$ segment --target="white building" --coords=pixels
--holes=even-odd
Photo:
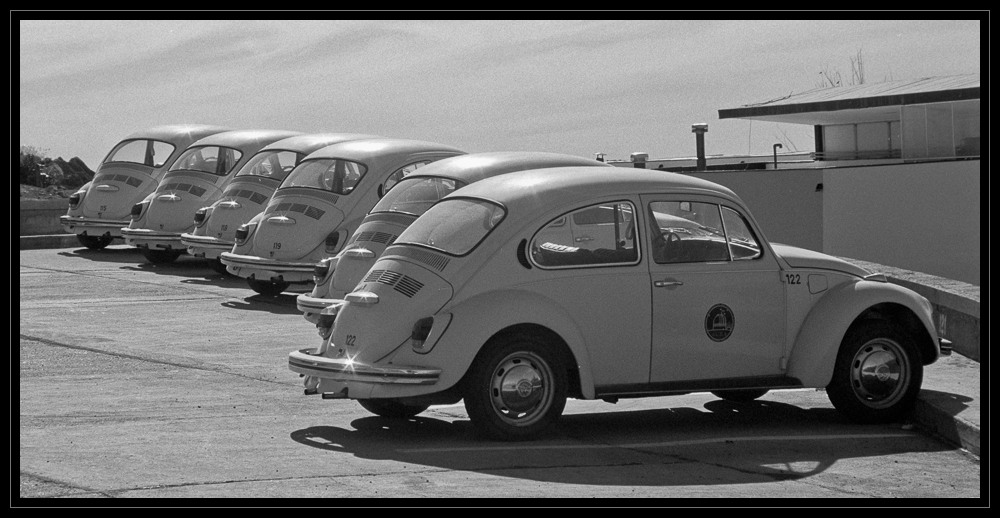
[[[829,253],[931,274],[980,285],[981,254],[980,165],[980,74],[971,74],[816,89],[770,101],[719,110],[719,119],[735,118],[812,125],[815,133],[815,153],[776,153],[772,156],[704,157],[700,167],[695,159],[645,159],[640,155],[614,165],[680,171],[729,186],[749,204],[769,239]]]

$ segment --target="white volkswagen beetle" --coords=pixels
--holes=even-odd
[[[382,253],[408,225],[444,196],[459,188],[485,178],[522,170],[569,166],[612,166],[596,160],[558,153],[509,151],[477,153],[447,158],[421,168],[403,179],[374,206],[358,227],[342,251],[335,256],[324,259],[316,265],[313,279],[314,285],[312,293],[297,296],[297,307],[308,321],[318,325],[321,336],[327,336],[337,310],[347,292],[353,289]]]
[[[66,215],[60,217],[60,222],[65,232],[76,234],[80,243],[90,249],[99,250],[109,245],[113,239],[122,237],[121,228],[129,225],[132,208],[155,190],[164,174],[190,144],[204,137],[229,130],[223,127],[192,124],[158,126],[139,131],[129,135],[113,147],[97,169],[94,179],[83,186],[69,198],[69,207]]]
[[[219,199],[236,172],[261,148],[274,142],[301,133],[281,130],[236,130],[216,134],[200,139],[187,148],[166,173],[155,191],[132,207],[130,224],[121,231],[126,244],[136,246],[147,260],[153,263],[172,262],[187,251],[181,240],[181,234],[194,229],[194,215],[197,210]]]
[[[340,133],[298,135],[277,141],[264,147],[245,163],[226,187],[220,198],[210,205],[198,209],[194,215],[194,231],[181,234],[181,241],[191,255],[212,260],[213,267],[220,273],[226,273],[226,268],[218,259],[220,254],[231,250],[235,243],[235,234],[238,228],[263,210],[279,185],[295,166],[307,155],[321,148],[340,142],[374,137],[371,135]]]
[[[605,400],[709,391],[728,400],[753,400],[770,390],[809,387],[824,388],[836,409],[861,422],[896,420],[910,409],[921,386],[923,368],[951,350],[932,325],[930,303],[918,294],[836,258],[811,251],[767,242],[744,203],[729,189],[707,181],[668,172],[574,167],[513,173],[479,181],[442,199],[406,229],[345,299],[329,339],[322,346],[290,352],[289,369],[304,376],[305,393],[358,400],[366,409],[383,416],[413,416],[433,404],[463,401],[475,427],[494,439],[522,439],[535,436],[561,415],[567,397]]]
[[[308,155],[282,182],[263,211],[238,229],[233,249],[219,256],[229,273],[246,278],[251,289],[262,295],[275,296],[287,290],[308,291],[311,287],[315,265],[323,259],[337,254],[374,204],[400,180],[420,167],[464,152],[446,145],[407,139],[376,138],[343,142],[322,148]]]

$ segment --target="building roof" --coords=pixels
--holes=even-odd
[[[736,118],[806,124],[830,124],[892,120],[899,120],[898,107],[905,105],[980,99],[980,73],[963,75],[931,77],[912,80],[903,80],[847,86],[820,88],[797,94],[792,94],[763,102],[744,105],[738,108],[719,110],[719,119]]]

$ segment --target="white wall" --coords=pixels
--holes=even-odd
[[[979,285],[981,264],[980,159],[923,163],[862,165],[796,169],[692,173],[688,174],[729,187],[745,201],[769,241],[776,242]],[[822,192],[816,190],[818,184],[823,184]]]
[[[823,191],[817,192],[817,185],[823,182],[823,171],[819,169],[806,169],[692,173],[690,175],[723,185],[734,191],[746,203],[768,241],[802,247],[817,251],[823,251],[824,220],[823,215]]]
[[[835,255],[854,258],[921,272],[979,285],[981,268],[981,230],[980,159],[912,164],[823,169],[823,251]]]

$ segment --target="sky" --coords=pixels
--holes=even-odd
[[[519,14],[519,19],[333,19],[337,12],[308,13],[300,19],[288,19],[295,13],[280,13],[283,19],[191,20],[175,19],[117,19],[71,19],[76,13],[44,13],[44,18],[12,11],[12,30],[18,31],[19,146],[32,146],[50,157],[80,158],[93,170],[116,143],[133,132],[161,124],[190,123],[219,125],[239,129],[284,129],[307,133],[348,132],[439,142],[471,153],[494,151],[544,151],[591,157],[603,152],[609,160],[627,160],[632,152],[647,152],[650,159],[695,156],[696,146],[691,124],[708,123],[705,145],[707,155],[756,154],[770,156],[774,143],[783,143],[782,152],[814,151],[813,128],[805,125],[718,118],[718,111],[812,90],[823,85],[821,71],[851,78],[852,58],[862,55],[866,83],[980,72],[984,12],[918,13],[921,18],[865,19],[851,13],[829,19],[791,19],[796,13],[781,13],[782,19],[701,19],[669,12],[629,13],[634,19],[601,19],[601,13],[587,12],[585,20],[547,20]]]

